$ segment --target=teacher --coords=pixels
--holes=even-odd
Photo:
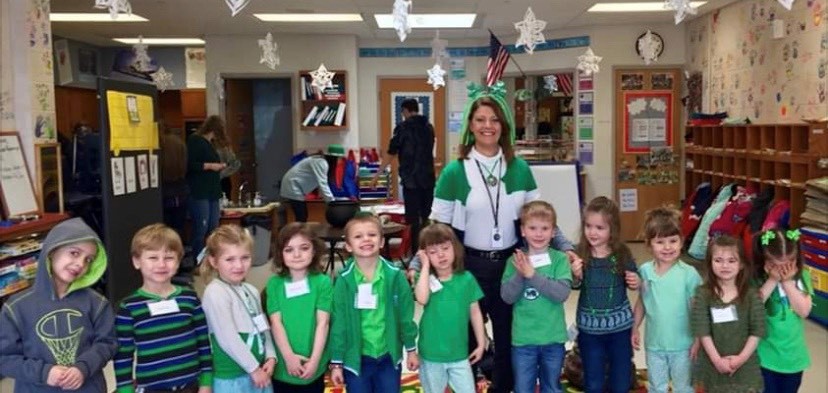
[[[219,201],[222,196],[220,173],[226,166],[221,160],[213,143],[223,144],[226,139],[224,122],[218,115],[212,115],[206,119],[197,131],[189,136],[187,140],[187,180],[190,190],[189,211],[192,224],[191,245],[192,253],[197,256],[204,247],[206,236],[219,225],[220,213],[220,206]]]

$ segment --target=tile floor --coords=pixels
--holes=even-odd
[[[828,392],[828,378],[828,329],[808,320],[806,324],[805,332],[810,351],[812,366],[805,372],[800,392],[805,393],[811,393]],[[265,265],[251,269],[248,281],[258,288],[263,288],[271,274],[270,265]],[[630,246],[637,261],[645,261],[651,258],[642,243],[632,243]],[[565,305],[568,324],[573,322],[577,303],[577,296],[571,296]],[[13,393],[13,382],[8,379],[3,379],[0,383],[0,393]],[[639,368],[645,368],[644,354],[641,350],[635,353],[634,361]],[[114,387],[114,378],[111,364],[104,370],[110,387]],[[206,284],[201,278],[196,284],[196,288],[201,292]],[[637,294],[631,292],[631,302],[635,302]],[[416,316],[419,318],[419,308]]]

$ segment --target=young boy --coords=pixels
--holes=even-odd
[[[640,337],[638,329],[646,314],[646,329],[645,344],[650,392],[663,393],[668,392],[668,384],[672,378],[672,391],[676,393],[694,393],[691,377],[692,364],[699,346],[698,340],[694,340],[690,333],[690,303],[696,289],[702,282],[701,276],[694,268],[679,259],[682,247],[681,229],[679,220],[680,214],[677,210],[668,208],[657,208],[647,212],[644,231],[646,244],[650,247],[654,259],[640,266],[641,281],[640,296],[635,306],[634,312],[635,322],[632,334],[633,347],[640,350]]]
[[[45,238],[39,258],[37,273],[33,287],[11,298],[4,304],[0,313],[0,374],[15,379],[15,392],[53,392],[59,390],[72,390],[77,392],[104,393],[107,389],[102,370],[118,349],[113,326],[114,316],[108,301],[89,287],[98,281],[106,270],[107,259],[105,251],[97,235],[79,217],[62,222],[54,227]]]
[[[540,393],[563,392],[559,382],[565,354],[564,344],[568,339],[563,303],[571,293],[572,269],[581,269],[579,261],[571,267],[566,254],[550,247],[556,225],[556,212],[549,203],[540,200],[526,203],[520,211],[521,233],[528,247],[528,253],[518,250],[507,262],[502,281],[501,296],[506,303],[514,304],[512,327],[512,362],[515,378],[514,393],[534,393],[537,379],[540,378]]]
[[[176,272],[183,253],[182,243],[177,233],[163,224],[153,224],[140,229],[133,237],[131,245],[132,264],[142,273],[143,285],[135,293],[125,298],[119,306],[116,322],[119,349],[115,359],[115,371],[118,393],[141,391],[145,393],[175,392],[184,393],[210,393],[212,384],[212,358],[207,324],[199,299],[193,290],[172,285],[171,280]]]
[[[400,392],[400,386],[402,347],[408,352],[407,365],[410,370],[417,370],[419,363],[415,343],[417,328],[413,320],[414,303],[411,290],[403,272],[379,256],[383,241],[381,224],[377,217],[367,214],[359,214],[348,222],[345,228],[346,249],[353,254],[335,281],[331,331],[329,341],[331,357],[332,380],[338,386],[344,382],[349,393],[371,393]]]

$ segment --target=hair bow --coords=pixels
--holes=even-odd
[[[761,240],[761,244],[765,246],[769,245],[770,240],[775,239],[776,235],[774,231],[772,230],[768,230],[762,234]]]
[[[790,240],[796,242],[798,242],[800,237],[800,233],[799,229],[796,229],[792,230],[787,230],[785,234],[786,237]]]

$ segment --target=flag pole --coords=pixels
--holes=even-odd
[[[521,73],[522,77],[526,78],[527,76],[525,73],[516,61],[514,57],[510,54],[509,58],[511,59],[513,63],[519,71]],[[492,31],[491,29],[487,29],[490,33],[496,37]]]

